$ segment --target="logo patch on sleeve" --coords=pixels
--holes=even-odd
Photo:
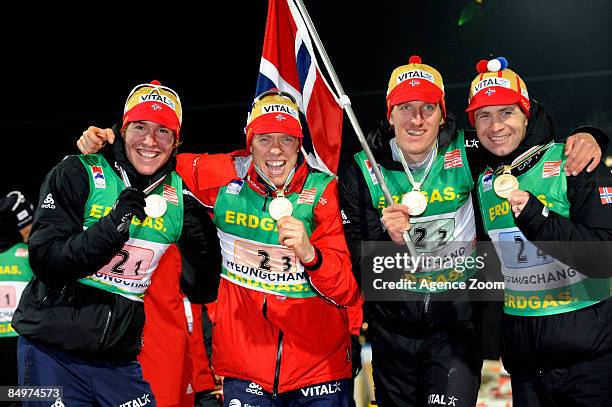
[[[612,203],[612,187],[599,187],[599,192],[602,206],[603,205]]]

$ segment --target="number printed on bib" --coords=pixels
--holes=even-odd
[[[131,280],[140,280],[147,274],[145,273],[154,258],[154,252],[153,250],[136,246],[131,246],[126,244],[118,254],[113,257],[110,262],[100,269],[99,273],[114,277],[118,277]]]
[[[11,286],[0,286],[0,308],[11,308],[17,305],[16,295],[16,291],[15,287]]]
[[[270,246],[271,245],[258,245],[244,241],[236,240],[235,244],[234,259],[241,265],[254,268],[272,273],[296,272],[297,259],[293,251],[286,248]]]

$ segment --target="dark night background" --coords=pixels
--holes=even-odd
[[[169,2],[156,7],[152,5],[111,7],[106,3],[94,5],[95,9],[86,11],[75,6],[68,13],[60,3],[46,3],[36,7],[24,2],[15,12],[5,13],[0,31],[3,44],[0,130],[2,139],[1,194],[18,188],[35,202],[45,174],[66,154],[76,153],[75,140],[90,123],[107,128],[120,118],[125,99],[134,85],[156,79],[180,92],[184,108],[183,145],[181,151],[227,151],[244,146],[242,131],[255,90],[267,10],[266,0],[247,2],[204,2],[197,8]],[[480,59],[505,55],[511,68],[524,78],[531,96],[540,101],[554,118],[558,133],[566,133],[579,124],[592,123],[612,134],[612,3],[608,0],[483,0],[480,4],[474,0],[385,1],[304,0],[365,133],[385,115],[385,93],[391,70],[407,61],[411,54],[422,55],[423,62],[438,68],[445,80],[448,108],[455,113],[461,126],[470,126],[464,113],[469,83],[475,75],[475,63]],[[352,153],[358,146],[345,114],[344,155]],[[463,15],[463,25],[459,24],[463,12],[475,10],[473,18]]]

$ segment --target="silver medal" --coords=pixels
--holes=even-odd
[[[418,191],[414,190],[402,196],[402,204],[408,207],[409,215],[412,216],[417,216],[425,212],[427,205],[427,200],[423,194]]]
[[[269,209],[270,216],[277,221],[281,218],[285,216],[290,216],[292,213],[293,207],[292,209],[292,204],[287,198],[281,197],[276,197],[270,202]]]
[[[145,200],[146,204],[145,208],[144,208],[146,215],[152,218],[156,218],[160,217],[164,215],[167,209],[167,204],[165,199],[161,196],[157,194],[152,194],[147,196]]]

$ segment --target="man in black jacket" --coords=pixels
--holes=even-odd
[[[526,86],[520,77],[508,67],[504,57],[489,61],[481,61],[477,67],[479,73],[471,85],[468,113],[482,146],[492,154],[486,156],[487,167],[480,177],[477,185],[484,229],[496,245],[505,281],[502,355],[505,368],[511,373],[514,406],[611,406],[612,400],[612,302],[610,298],[612,253],[612,177],[608,169],[600,162],[593,171],[582,172],[573,178],[564,175],[566,161],[562,146],[552,142],[552,135],[531,130],[529,126],[534,119]]]
[[[412,189],[426,194],[425,212],[408,215],[410,208],[400,204],[387,205],[362,153],[356,154],[355,160],[342,167],[339,173],[341,206],[344,214],[345,231],[357,279],[361,282],[361,245],[363,241],[393,241],[403,244],[402,232],[409,229],[419,252],[428,253],[427,245],[439,248],[438,256],[446,256],[444,249],[452,244],[465,244],[466,249],[476,236],[476,228],[470,195],[483,152],[474,133],[456,129],[453,116],[445,109],[442,77],[435,69],[422,63],[420,57],[412,56],[408,65],[400,66],[392,73],[387,94],[387,122],[369,135],[368,142],[386,180],[391,193],[399,200]],[[442,300],[439,293],[415,292],[408,301],[367,302],[368,339],[372,344],[374,376],[377,400],[380,406],[406,406],[439,405],[471,406],[476,402],[482,360],[478,328],[480,324],[479,309],[462,293],[450,293],[458,296],[452,301]],[[442,271],[436,274],[429,273],[417,274],[418,278],[427,278],[434,281],[451,280],[451,272]],[[535,104],[533,126],[539,123],[547,126],[551,123],[546,113]],[[596,134],[598,141],[605,137],[595,128],[581,128],[576,131]],[[588,164],[589,159],[580,161],[580,167]],[[587,135],[581,134],[573,138],[580,139]]]
[[[210,300],[214,299],[218,283],[217,265],[220,260],[215,229],[205,210],[184,188],[181,180],[174,170],[176,149],[182,120],[182,110],[179,97],[173,90],[155,82],[139,85],[130,93],[125,106],[121,134],[112,148],[99,155],[68,156],[48,174],[41,189],[39,206],[35,214],[30,243],[30,262],[35,276],[26,288],[13,319],[13,325],[19,334],[18,357],[20,385],[54,385],[63,387],[63,402],[67,405],[156,405],[149,386],[144,380],[136,357],[142,345],[141,338],[145,318],[142,300],[159,259],[169,245],[177,241],[185,258],[184,265],[209,278]]]

